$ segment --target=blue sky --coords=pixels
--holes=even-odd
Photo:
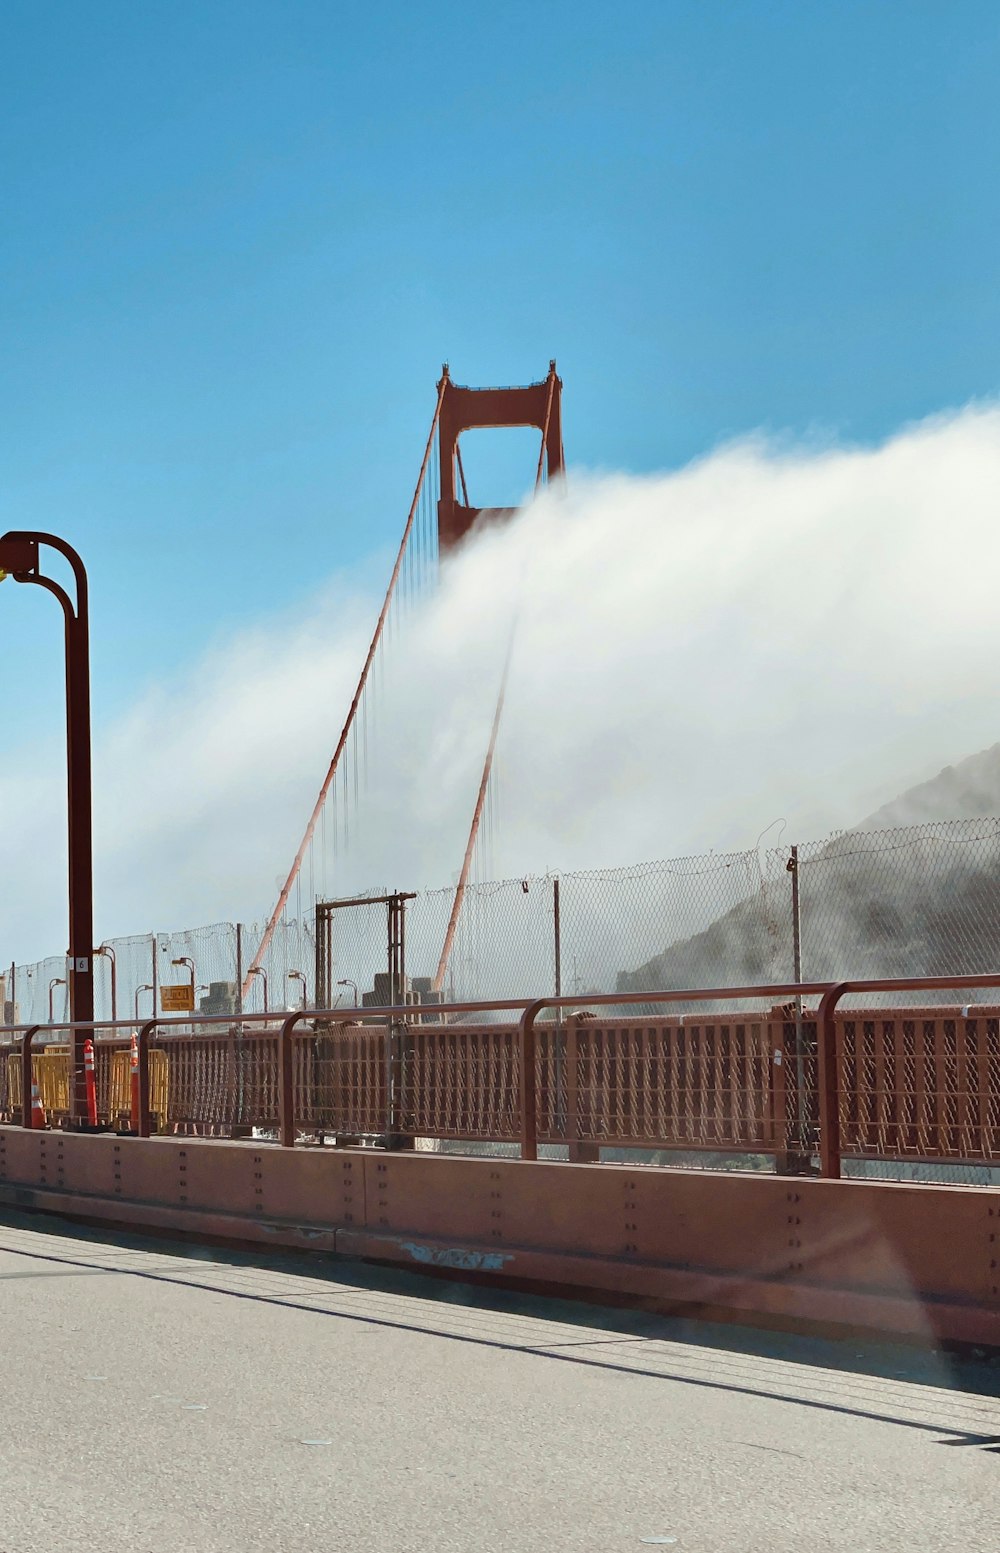
[[[357,566],[373,580],[404,516],[443,358],[460,382],[518,382],[542,375],[555,354],[565,381],[566,446],[571,463],[638,472],[675,467],[727,438],[756,429],[874,442],[909,420],[997,392],[1000,10],[992,0],[745,3],[693,0],[629,3],[435,4],[88,3],[5,0],[0,22],[0,527],[54,528],[78,544],[93,575],[95,716],[99,726],[150,683],[193,661],[218,634],[302,602],[336,567]],[[60,724],[59,641],[47,599],[9,583],[0,593],[4,702],[0,752]],[[482,462],[482,500],[516,496],[519,475],[502,456]]]

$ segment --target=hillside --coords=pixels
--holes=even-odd
[[[965,759],[956,766],[948,766],[932,779],[913,787],[880,808],[854,828],[860,831],[880,830],[924,823],[977,818],[986,815],[1000,815],[1000,743]]]
[[[995,745],[901,794],[855,827],[820,845],[801,848],[799,872],[803,979],[972,973],[995,966],[1000,958],[1000,821],[980,816],[1000,815],[1000,745]],[[779,859],[771,862],[766,885],[699,933],[674,940],[645,963],[619,972],[617,990],[718,985],[791,980],[793,970],[791,876],[783,876]]]

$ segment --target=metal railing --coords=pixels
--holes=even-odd
[[[838,982],[827,988],[822,997],[817,1015],[818,1033],[820,1125],[820,1170],[824,1177],[839,1178],[842,1171],[842,1151],[841,1147],[843,1079],[842,1049],[835,1017],[838,1004],[848,994],[955,991],[1000,988],[1000,974],[990,973],[977,975],[847,980]]]
[[[293,1036],[297,1028],[306,1021],[341,1026],[384,1021],[383,1028],[386,1092],[389,1102],[386,1133],[393,1134],[393,1098],[398,1089],[400,1058],[397,1048],[399,1031],[404,1025],[408,1032],[419,1031],[422,1025],[415,1023],[412,1004],[374,1008],[307,1010],[292,1012],[281,1019],[278,1035],[278,1122],[279,1140],[283,1146],[292,1147],[295,1143]],[[161,1019],[150,1019],[141,1026],[138,1038],[139,1136],[150,1136],[149,1083],[149,1046],[153,1031],[178,1022]],[[529,999],[441,1004],[435,1007],[434,1016],[462,1013],[486,1013],[524,1010]],[[274,1015],[255,1015],[241,1017],[240,1026],[276,1022]],[[197,1024],[235,1025],[231,1015],[218,1015],[199,1019]]]
[[[818,1136],[821,1177],[840,1178],[842,1171],[841,1130],[841,1104],[843,1096],[841,1052],[835,1015],[838,1004],[848,994],[955,991],[1000,988],[1000,973],[985,973],[976,975],[845,980],[837,983],[808,983],[722,989],[693,989],[664,992],[636,992],[587,998],[587,1006],[637,1004],[736,1001],[752,998],[792,998],[799,1004],[803,998],[819,995],[821,999],[816,1017],[818,1029]],[[545,1009],[567,1009],[579,1004],[579,998],[547,997],[536,1000],[525,1009],[520,1021],[520,1046],[523,1064],[533,1058],[536,1020]],[[522,1157],[534,1158],[538,1148],[534,1092],[527,1100],[530,1113],[522,1122],[522,1139],[529,1139],[531,1152],[526,1152],[522,1143]]]
[[[138,1028],[138,1103],[131,1129],[146,1138],[155,1130],[150,1095],[150,1048],[164,1052],[162,1095],[173,1087],[171,1106],[157,1102],[156,1124],[271,1130],[285,1148],[307,1133],[367,1136],[391,1147],[420,1135],[517,1144],[522,1159],[537,1159],[540,1142],[569,1144],[571,1159],[598,1158],[600,1146],[773,1155],[776,1169],[807,1168],[836,1179],[846,1158],[1000,1163],[1000,1009],[977,1003],[955,1009],[933,1002],[939,992],[1000,988],[1000,972],[975,975],[776,984],[446,1003],[421,1014],[411,1005],[300,1010],[293,1013],[151,1018]],[[0,1027],[0,1038],[19,1067],[19,1106],[6,1105],[30,1127],[32,1076],[38,1035],[92,1034],[98,1055],[136,1031],[135,1020],[97,1023]],[[926,993],[931,1007],[843,1010],[845,996]],[[749,999],[771,1007],[653,1018],[650,1005],[746,1004]],[[80,1127],[72,1081],[65,1123]],[[480,1016],[473,1026],[450,1022],[456,1016]],[[494,1021],[504,1013],[517,1015],[517,1023]]]

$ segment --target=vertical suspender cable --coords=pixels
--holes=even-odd
[[[360,700],[379,646],[407,548],[440,416],[448,379],[443,375],[438,390],[438,397],[414,494],[394,566],[384,600],[350,708],[301,842],[244,982],[243,997],[247,995],[253,976],[263,960],[288,899],[332,784],[354,723]]]
[[[457,884],[445,938],[432,988],[435,992],[440,991],[445,978],[464,899],[491,772],[506,692],[513,642],[512,632],[502,677],[477,799],[459,880]]]

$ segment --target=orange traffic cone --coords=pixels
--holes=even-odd
[[[88,1038],[84,1044],[84,1067],[87,1119],[89,1125],[93,1127],[97,1126],[97,1108],[94,1047],[92,1039]]]
[[[130,1078],[131,1082],[130,1093],[130,1117],[132,1132],[139,1132],[139,1066],[137,1036],[133,1033],[131,1040],[130,1063]]]
[[[47,1117],[41,1099],[37,1082],[33,1080],[31,1086],[31,1124],[33,1129],[44,1129],[47,1125]]]

